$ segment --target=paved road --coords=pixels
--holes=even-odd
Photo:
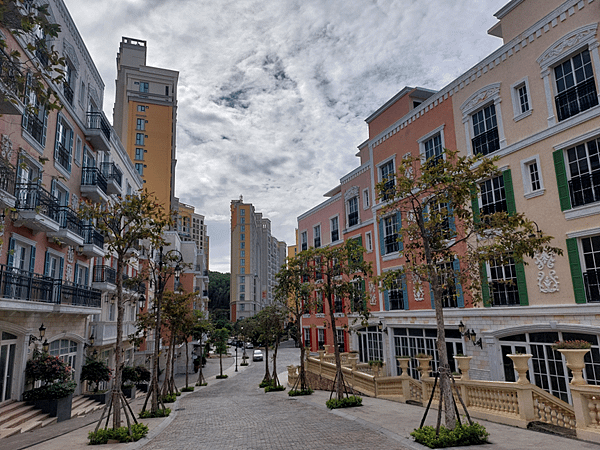
[[[146,450],[187,449],[303,449],[403,449],[398,442],[379,432],[315,406],[289,397],[286,392],[266,393],[257,387],[265,373],[264,363],[256,362],[229,378],[180,399],[176,417],[163,431],[142,448]],[[283,372],[288,364],[298,364],[299,352],[288,344],[286,348],[282,348],[278,357],[278,372]]]

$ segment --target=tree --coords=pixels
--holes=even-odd
[[[444,409],[447,428],[454,429],[456,422],[455,408],[451,387],[451,374],[446,349],[443,308],[456,301],[458,289],[471,294],[473,303],[481,300],[485,294],[486,277],[481,277],[481,268],[491,260],[501,265],[526,263],[524,257],[533,257],[535,252],[546,251],[562,254],[562,250],[548,245],[553,238],[542,233],[533,222],[515,210],[514,201],[509,202],[506,211],[478,211],[477,196],[482,182],[503,175],[495,165],[496,158],[488,158],[481,155],[465,157],[454,151],[445,150],[444,156],[422,162],[421,156],[407,155],[399,161],[395,181],[384,180],[377,187],[380,198],[389,202],[380,212],[379,222],[399,212],[404,220],[402,229],[397,229],[397,242],[403,245],[404,264],[402,269],[386,272],[381,278],[383,286],[389,289],[400,280],[410,279],[417,287],[429,282],[434,301],[437,329],[437,347],[439,362],[440,409]]]
[[[211,317],[224,320],[225,321],[229,321],[230,311],[230,273],[223,273],[210,271],[209,276],[210,282],[208,286],[208,295],[210,299],[208,306]]]
[[[315,298],[310,306],[305,303],[304,308],[314,305],[319,309],[323,308],[322,301],[326,302],[328,309],[327,326],[331,328],[333,336],[336,370],[336,375],[331,395],[335,392],[337,400],[342,401],[344,394],[349,395],[343,377],[335,314],[336,310],[347,317],[351,312],[356,318],[366,324],[370,315],[365,298],[364,284],[372,274],[371,264],[364,261],[362,256],[365,250],[356,240],[351,239],[338,246],[318,248],[309,248],[288,261],[288,267],[295,268],[282,273],[289,275],[290,281],[280,280],[289,286],[289,293],[298,292],[305,300],[306,290]],[[298,291],[294,285],[298,274],[306,285]]]
[[[279,386],[279,381],[277,376],[276,361],[279,342],[285,326],[285,314],[280,305],[270,305],[261,310],[255,317],[256,323],[256,332],[258,335],[258,340],[264,344],[265,348],[265,375],[261,384],[267,383],[271,383],[275,386]],[[272,344],[274,348],[273,363],[273,369],[272,376],[269,369],[268,358],[268,349]]]
[[[223,378],[222,355],[227,353],[227,340],[229,336],[229,330],[226,328],[221,328],[214,331],[211,336],[211,342],[215,347],[215,352],[219,354],[220,364],[220,378]]]
[[[121,401],[126,402],[120,390],[121,383],[123,360],[122,343],[125,299],[123,294],[123,272],[130,259],[130,250],[137,246],[140,241],[144,240],[156,246],[162,244],[162,233],[171,223],[171,217],[148,191],[143,191],[135,195],[114,198],[106,204],[83,204],[80,211],[81,215],[88,220],[95,222],[97,229],[104,234],[108,250],[117,260],[116,280],[117,298],[117,328],[115,348],[114,373],[114,381],[112,389],[111,400],[107,405],[103,414],[108,410],[108,416],[112,407],[113,413],[113,430],[121,427],[121,419],[120,412],[121,408],[127,413]],[[98,423],[96,431],[99,427],[102,417]]]
[[[203,340],[204,336],[209,335],[214,329],[210,320],[207,318],[205,313],[201,311],[195,311],[196,322],[193,329],[193,337],[198,340],[200,351],[201,351],[199,368],[198,379],[196,385],[198,386],[202,386],[206,384],[206,381],[203,375],[203,368],[205,356],[205,351],[203,345]]]

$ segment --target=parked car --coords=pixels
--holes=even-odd
[[[254,347],[252,343],[251,342],[247,342],[245,346],[248,349],[253,349]]]
[[[261,350],[254,350],[253,355],[253,361],[263,361],[263,354]]]

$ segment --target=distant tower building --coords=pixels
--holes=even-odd
[[[117,57],[117,68],[116,91],[113,118],[114,127],[143,181],[146,189],[154,194],[163,205],[169,210],[173,209],[175,179],[176,151],[176,125],[178,72],[145,65],[147,52],[146,41],[123,37]]]
[[[242,197],[238,199],[231,202],[231,274],[230,295],[231,317],[232,321],[253,316],[265,307],[273,303],[276,281],[275,276],[286,257],[286,244],[271,235],[271,222],[260,213],[256,213],[253,204],[244,203]]]

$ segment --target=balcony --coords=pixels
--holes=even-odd
[[[478,155],[478,154],[485,155],[489,154],[496,151],[500,149],[499,140],[498,128],[495,127],[485,132],[480,134],[472,139],[472,146],[473,154]]]
[[[36,142],[40,144],[42,147],[45,146],[45,139],[44,122],[36,115],[32,111],[28,111],[23,115],[22,126]]]
[[[586,298],[588,303],[595,303],[600,302],[600,269],[593,270],[591,269],[586,271],[583,275],[586,294]]]
[[[2,93],[0,104],[0,114],[13,115],[22,115],[24,110],[24,106],[21,100],[24,90],[24,78],[19,68],[2,49],[0,51],[0,82]]]
[[[116,342],[117,332],[117,326],[116,321],[104,321],[102,322],[93,322],[90,324],[94,335],[94,346],[100,346],[111,345]],[[128,340],[128,336],[136,331],[135,322],[129,321],[123,322],[123,332],[122,336],[124,340]]]
[[[0,209],[10,208],[14,208],[16,203],[16,198],[14,197],[16,176],[16,169],[5,159],[0,156]]]
[[[71,153],[63,144],[59,142],[56,146],[54,154],[55,163],[56,162],[62,166],[66,171],[71,172]]]
[[[48,192],[36,183],[17,183],[15,187],[16,207],[19,217],[15,226],[25,226],[33,231],[54,232],[59,231],[58,214],[59,206],[55,198]]]
[[[63,242],[76,248],[83,245],[84,239],[83,224],[77,213],[67,206],[60,206],[58,209],[58,220],[60,228],[57,232],[49,232],[47,233],[49,237],[54,237],[61,240]]]
[[[116,290],[116,270],[109,266],[103,265],[99,265],[94,267],[92,279],[92,286],[96,289],[113,292]]]
[[[105,252],[103,247],[104,245],[104,235],[97,230],[93,225],[83,225],[83,237],[84,241],[82,247],[82,253],[90,258],[95,257],[104,257],[106,253]]]
[[[589,79],[570,88],[559,94],[555,98],[555,102],[559,122],[579,113],[598,105],[598,98],[594,78]]]
[[[110,149],[111,127],[103,112],[99,111],[87,112],[87,126],[85,134],[86,139],[93,145],[96,150],[108,151]]]
[[[84,286],[76,286],[72,284],[38,274],[0,264],[0,304],[9,299],[8,308],[24,310],[31,309],[24,305],[15,305],[14,300],[21,300],[27,302],[36,302],[56,305],[73,306],[93,308],[100,308],[100,291]],[[32,305],[32,309],[40,309]]]
[[[580,206],[600,201],[600,170],[597,170],[591,173],[582,174],[576,177],[573,177],[568,181],[572,207]]]
[[[82,177],[80,191],[81,189],[81,195],[88,198],[93,201],[99,203],[108,201],[107,185],[107,181],[99,169],[94,167],[83,167],[82,172]]]
[[[49,58],[47,45],[45,39],[36,39],[35,46],[35,56],[39,61],[41,65],[45,68],[49,66]]]
[[[113,162],[107,162],[101,164],[101,170],[103,175],[107,181],[107,194],[121,194],[122,182],[122,172],[117,165]]]
[[[63,93],[65,98],[70,105],[74,105],[73,104],[74,93],[72,88],[66,81],[63,85]]]

